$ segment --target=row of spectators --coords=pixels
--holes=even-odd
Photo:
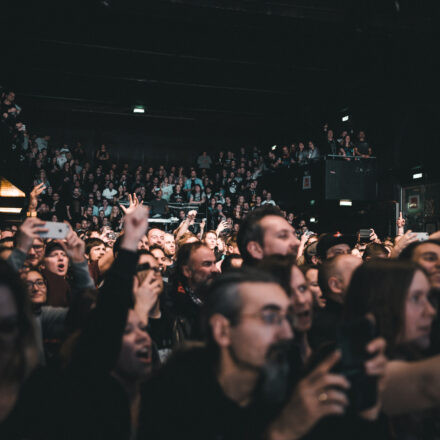
[[[0,438],[13,439],[177,439],[329,439],[437,439],[440,435],[438,420],[440,369],[439,295],[440,291],[440,231],[422,243],[411,231],[404,232],[404,219],[398,218],[398,236],[378,238],[372,228],[368,237],[352,236],[335,231],[317,235],[306,231],[308,227],[277,207],[267,191],[261,203],[252,203],[252,189],[260,198],[258,176],[267,168],[266,157],[257,150],[220,154],[208,168],[193,168],[185,179],[185,169],[159,167],[155,169],[114,165],[105,146],[99,148],[92,162],[80,157],[81,145],[51,154],[50,139],[36,138],[27,142],[34,155],[24,152],[31,166],[58,161],[63,154],[67,160],[59,169],[59,180],[42,166],[36,172],[46,171],[29,195],[26,219],[16,226],[0,225]],[[155,201],[173,210],[175,192],[198,209],[180,210],[176,229],[167,233],[154,225]],[[41,209],[57,195],[67,200],[59,216],[72,222],[64,239],[53,239],[46,220],[59,219]],[[98,198],[110,207],[119,209],[117,219],[93,226],[93,212]],[[231,209],[232,215],[198,221],[197,213],[207,201],[216,198],[216,213]],[[161,193],[169,179],[175,186],[167,201]],[[111,192],[111,181],[116,184],[125,188],[121,198]],[[92,225],[82,211],[84,193],[88,196],[86,208],[92,215]],[[249,210],[239,218],[233,211],[249,202]],[[202,154],[200,162],[209,165],[208,154]],[[235,185],[230,184],[237,175],[242,179]]]

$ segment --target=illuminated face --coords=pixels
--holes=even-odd
[[[208,248],[212,250],[214,250],[217,244],[217,236],[216,234],[212,232],[208,232],[205,237],[204,241]]]
[[[30,299],[33,304],[42,304],[46,303],[47,297],[47,286],[45,281],[43,277],[39,272],[30,270],[25,276],[25,283],[27,287],[28,294]]]
[[[174,236],[171,234],[165,234],[164,239],[164,249],[167,255],[170,256],[174,256],[176,248],[175,247],[175,243]]]
[[[34,239],[33,243],[29,251],[28,252],[26,259],[25,264],[30,267],[37,267],[41,262],[44,256],[44,243],[41,239],[37,238],[38,239]]]
[[[212,281],[215,276],[218,275],[219,271],[216,265],[216,261],[214,252],[206,246],[202,246],[192,252],[187,265],[183,267],[183,274],[188,280],[190,287],[194,289],[204,283]]]
[[[308,284],[303,274],[299,268],[293,265],[291,272],[290,286],[291,288],[291,300],[293,308],[293,325],[294,329],[302,333],[309,331],[312,325],[313,297]]]
[[[160,269],[161,269],[162,273],[166,268],[168,260],[163,250],[161,249],[155,249],[151,250],[152,255],[153,254],[156,259]]]
[[[318,269],[312,268],[307,271],[306,275],[306,279],[308,283],[310,291],[313,293],[314,301],[320,309],[326,306],[326,301],[323,297],[322,292],[318,283]]]
[[[240,284],[239,289],[242,306],[239,323],[230,328],[229,352],[233,361],[241,369],[258,370],[265,364],[269,350],[275,344],[284,340],[289,340],[293,338],[293,331],[286,318],[290,308],[290,301],[286,293],[278,284],[250,282]]]
[[[425,349],[429,347],[430,343],[430,336],[432,323],[436,313],[429,299],[430,285],[427,277],[422,271],[418,270],[415,273],[406,298],[404,311],[405,315],[404,322],[405,320],[404,328],[398,342],[404,343],[409,342],[415,342],[420,348]]]
[[[263,254],[261,258],[264,256],[268,256],[276,254],[281,255],[292,255],[296,257],[300,243],[296,235],[293,227],[282,217],[273,215],[268,215],[261,220],[260,224],[263,229],[264,233],[262,251],[263,249]]]
[[[89,261],[97,261],[105,254],[106,250],[105,246],[102,244],[97,245],[99,246],[95,246],[90,249],[89,257]]]
[[[440,246],[434,243],[426,243],[418,246],[415,248],[412,260],[424,268],[428,275],[432,288],[436,289],[440,289]]]
[[[147,235],[148,237],[148,244],[151,246],[155,244],[156,244],[162,247],[164,242],[165,233],[162,230],[155,228],[149,230]]]
[[[53,273],[63,277],[65,277],[67,273],[68,269],[68,258],[66,254],[63,250],[55,248],[49,255],[44,258],[44,262],[46,269]]]

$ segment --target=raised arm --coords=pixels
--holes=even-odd
[[[384,412],[388,415],[397,415],[437,407],[440,405],[440,354],[428,359],[414,362],[396,361],[392,361],[388,363],[385,380],[385,385],[382,396]]]

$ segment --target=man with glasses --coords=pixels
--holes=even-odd
[[[247,269],[220,276],[210,285],[205,293],[203,324],[206,345],[186,351],[168,362],[162,370],[144,386],[139,417],[139,439],[161,439],[190,438],[194,440],[219,439],[240,439],[277,438],[298,438],[305,434],[324,416],[343,413],[347,400],[343,392],[349,385],[341,375],[329,374],[330,369],[339,359],[338,354],[333,354],[302,380],[288,398],[289,402],[279,416],[263,397],[264,381],[269,355],[284,345],[289,345],[293,337],[293,331],[288,319],[291,303],[285,291],[269,274],[253,269]]]

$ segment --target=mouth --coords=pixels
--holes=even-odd
[[[151,364],[152,360],[151,353],[151,349],[148,347],[144,347],[136,352],[136,357],[142,362],[147,364]]]
[[[310,319],[311,318],[311,314],[310,310],[303,310],[305,311],[297,312],[295,313],[295,317],[302,320],[306,319]]]

